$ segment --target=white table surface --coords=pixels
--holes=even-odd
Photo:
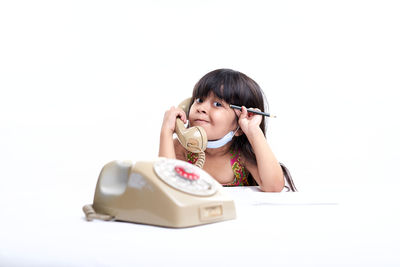
[[[25,201],[17,200],[18,196],[10,194],[9,202],[2,204],[0,239],[0,266],[209,266],[400,266],[399,246],[399,220],[397,204],[391,202],[391,194],[386,195],[386,199],[378,202],[367,195],[352,195],[328,193],[260,193],[256,187],[225,188],[235,201],[238,219],[184,229],[172,229],[131,223],[95,221],[87,222],[81,210],[82,204],[79,190],[69,192],[71,198],[65,199],[56,192],[45,191],[40,198],[33,192],[23,192]],[[94,192],[89,192],[87,199],[91,198]]]

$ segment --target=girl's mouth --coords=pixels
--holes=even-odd
[[[197,119],[196,118],[195,123],[200,124],[204,124],[208,123],[208,121],[199,119]]]

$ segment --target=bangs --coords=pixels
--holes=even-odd
[[[238,99],[241,99],[246,98],[241,89],[240,77],[234,73],[221,71],[217,73],[212,72],[207,75],[196,84],[193,91],[192,100],[199,98],[206,98],[212,93],[219,98],[230,104],[242,104],[237,102]]]
[[[227,89],[226,85],[222,83],[219,84],[202,86],[197,87],[193,92],[193,99],[202,98],[206,98],[212,93],[217,97],[223,100],[228,103],[232,103],[234,101],[235,97],[234,91]]]

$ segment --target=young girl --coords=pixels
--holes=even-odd
[[[178,140],[173,138],[176,118],[185,122],[189,120],[189,126],[201,126],[205,129],[208,139],[205,161],[203,169],[224,186],[253,185],[258,185],[263,192],[281,192],[285,185],[284,174],[280,165],[270,148],[265,137],[265,117],[247,111],[246,107],[258,110],[264,111],[264,102],[262,90],[256,82],[242,73],[228,69],[218,69],[207,74],[198,81],[193,90],[188,118],[183,110],[179,108],[172,107],[165,113],[161,130],[159,153],[159,157],[174,158],[193,163],[197,162],[197,155],[185,150]],[[231,109],[230,104],[241,106],[241,110]],[[295,188],[290,178],[290,187],[294,192]]]

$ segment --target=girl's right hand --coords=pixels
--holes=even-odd
[[[165,133],[168,133],[172,135],[175,131],[176,119],[181,119],[185,124],[187,120],[185,112],[180,108],[172,107],[170,109],[165,112],[161,131]]]

